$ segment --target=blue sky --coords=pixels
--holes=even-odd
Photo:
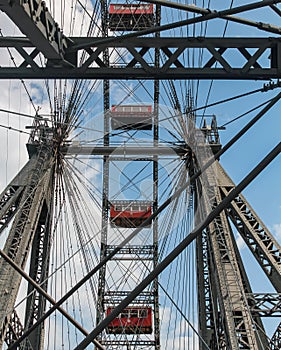
[[[249,131],[221,158],[221,163],[236,184],[280,141],[281,117],[281,100]],[[281,156],[278,156],[244,192],[245,196],[263,221],[281,242],[281,188],[280,184],[281,162]],[[0,178],[1,190],[27,159],[25,148],[26,136],[6,129],[1,129],[0,137],[1,153],[0,158],[2,166],[0,170]],[[224,124],[276,95],[281,89],[264,93],[260,93],[205,109],[206,114],[215,114],[219,125]],[[34,111],[25,92],[23,85],[17,81],[7,81],[0,81],[2,92],[0,99],[1,107],[34,115]],[[214,81],[208,102],[210,103],[253,90],[261,88],[265,82],[261,81]],[[102,131],[102,91],[98,89],[84,112],[86,118],[91,117],[85,125]],[[42,112],[49,113],[44,82],[26,82],[26,83],[36,105],[40,106]],[[242,37],[250,37],[271,35],[250,27],[229,23],[226,33],[227,36]],[[261,108],[228,125],[220,134],[223,145],[244,126]],[[253,13],[245,14],[245,18],[279,24],[280,18],[270,10],[260,10]],[[262,292],[265,284],[260,283],[260,273],[257,280],[255,275],[259,270],[247,252],[247,248],[241,246],[242,253],[246,258],[246,267],[254,280],[254,285]],[[24,130],[25,125],[30,125],[30,121],[25,118],[1,114],[1,124]],[[207,36],[221,36],[226,21],[216,20],[208,24]],[[210,85],[210,81],[201,81],[199,87],[197,101],[197,107],[203,106],[206,102],[206,98]],[[126,95],[118,83],[112,83],[111,104],[117,103]],[[4,35],[13,35],[17,32],[14,26],[4,18],[4,14],[0,13]],[[210,9],[226,8],[230,5],[230,1],[221,2],[217,1],[210,1]],[[184,96],[187,91],[182,91],[184,84],[175,81],[179,96]],[[163,21],[182,19],[173,11],[174,17],[169,18],[163,10]],[[147,104],[148,96],[140,89],[139,95]],[[233,1],[234,6],[251,2],[252,1]],[[206,1],[198,1],[197,6],[207,7]],[[100,133],[96,132],[94,136],[89,132],[88,137],[100,137]],[[133,90],[134,83],[130,81],[125,83]],[[168,103],[167,98],[163,96],[161,103]],[[151,89],[152,83],[144,83]],[[54,14],[59,17],[59,10]],[[190,85],[195,89],[196,83]],[[199,110],[198,115],[204,113]],[[100,173],[96,178],[100,180]],[[90,1],[87,6],[91,8]],[[186,101],[181,101],[183,106]],[[79,17],[79,11],[75,14]],[[64,30],[67,34],[67,26]],[[177,35],[181,32],[175,31]],[[130,101],[129,97],[126,102]]]

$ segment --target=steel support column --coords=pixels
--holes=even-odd
[[[44,202],[36,229],[31,252],[30,267],[30,271],[29,273],[30,277],[46,291],[47,291],[48,280],[47,279],[49,268],[49,259],[51,240],[51,227],[52,209],[53,205],[52,201],[52,190],[53,192],[52,183],[47,192],[51,192],[51,193],[47,193]],[[43,314],[45,312],[46,300],[43,295],[38,292],[31,284],[29,284],[27,294],[28,295],[26,307],[25,322],[25,329],[30,328]],[[44,322],[29,335],[29,340],[33,348],[39,350],[43,349],[44,343]]]
[[[233,201],[227,211],[227,214],[230,218],[247,245],[277,292],[281,293],[281,246],[273,236],[262,221],[258,216],[242,194],[239,194]],[[224,170],[219,166],[220,172],[224,179],[221,187],[222,195],[225,196],[234,188],[234,184]]]
[[[24,269],[32,243],[42,208],[45,195],[49,186],[51,173],[50,164],[50,157],[47,150],[43,148],[36,159],[33,170],[28,178],[20,204],[21,209],[16,216],[5,245],[4,250],[9,257],[13,260]],[[4,340],[20,284],[21,280],[21,276],[16,273],[8,263],[1,259],[0,262],[0,272],[1,276],[0,285],[0,325],[1,327],[0,342],[1,346]]]
[[[27,179],[31,174],[33,170],[35,159],[30,159],[27,164],[26,164],[12,181],[7,186],[3,191],[0,196],[0,233],[6,228],[18,210],[20,201],[27,182]]]
[[[224,212],[221,212],[219,216],[209,225],[210,241],[210,250],[214,267],[213,272],[215,275],[215,282],[212,286],[217,292],[224,332],[218,344],[219,349],[263,349],[266,344],[260,344],[256,329],[253,326],[253,322],[246,302],[244,286],[238,263],[233,245],[233,241],[231,237],[232,232]],[[221,202],[217,188],[216,199]]]
[[[102,201],[101,235],[100,260],[105,259],[108,254],[107,250],[108,244],[108,227],[109,185],[109,159],[106,154],[103,159],[103,175],[102,180],[103,184]],[[103,116],[104,114],[103,129],[104,133],[103,138],[103,147],[110,147],[110,120],[109,116],[110,102],[110,83],[108,79],[103,80]],[[105,313],[105,302],[106,276],[106,264],[99,270],[97,303],[97,313],[96,318],[97,324],[103,320]],[[107,0],[100,0],[101,12],[101,19],[102,35],[107,38],[108,35],[108,4]],[[108,48],[104,47],[101,52],[103,64],[107,67],[109,66],[109,52]],[[102,339],[102,335],[97,338],[100,342]]]

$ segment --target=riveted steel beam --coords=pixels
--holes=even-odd
[[[190,154],[190,150],[189,146],[185,145],[179,146],[170,146],[172,147],[164,146],[147,146],[137,147],[120,145],[118,146],[96,146],[92,147],[86,146],[75,146],[63,147],[61,151],[65,156],[81,155],[96,156],[102,155],[113,156],[123,156],[123,157],[135,155],[148,155],[170,156],[175,155],[184,156]]]
[[[190,38],[170,38],[166,37],[132,38],[117,41],[109,38],[83,38],[71,37],[72,44],[65,52],[66,56],[76,57],[81,49],[85,54],[85,62],[66,67],[63,61],[49,60],[47,66],[42,66],[37,58],[38,52],[30,40],[23,38],[0,38],[0,47],[14,48],[19,54],[17,67],[4,66],[0,67],[0,79],[8,78],[13,79],[25,78],[36,79],[50,78],[89,79],[145,79],[149,80],[156,79],[222,79],[245,80],[260,80],[274,78],[281,78],[281,52],[280,48],[281,42],[279,38],[204,38],[198,37]],[[199,65],[191,67],[185,59],[186,55],[192,52],[195,56],[202,52],[203,62]],[[107,65],[103,61],[103,53],[108,48],[117,53],[115,59]],[[160,50],[162,60],[158,68],[150,59],[155,49]],[[35,49],[31,52],[27,49],[31,47]],[[232,58],[235,53],[235,65]],[[120,60],[118,52],[122,54]]]
[[[258,314],[263,317],[280,317],[281,315],[281,294],[279,293],[251,293],[246,295],[248,296],[247,297],[248,303],[251,309],[252,314]]]
[[[281,322],[278,326],[271,339],[270,346],[270,348],[268,349],[275,350],[279,350],[281,346]]]
[[[65,51],[68,45],[68,39],[63,35],[61,30],[46,7],[45,1],[39,0],[27,0],[23,1],[21,0],[0,0],[0,9],[8,15],[8,16],[31,41],[34,46],[41,52],[42,52],[47,59],[56,60],[64,60]]]

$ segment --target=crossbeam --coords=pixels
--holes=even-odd
[[[9,324],[6,335],[5,339],[5,343],[9,346],[22,335],[24,331],[24,327],[21,322],[20,318],[15,309],[14,309],[10,317]],[[25,339],[24,346],[25,350],[34,350],[30,343],[29,339]]]
[[[252,313],[254,314],[258,314],[263,317],[280,317],[281,315],[281,294],[279,293],[253,293],[251,294],[247,294],[247,299]]]
[[[160,146],[156,147],[152,146],[141,146],[137,147],[133,146],[120,145],[118,146],[96,146],[92,147],[88,146],[74,146],[64,147],[60,150],[65,156],[74,155],[100,156],[110,155],[115,156],[134,156],[142,155],[151,156],[155,155],[162,156],[172,156],[178,155],[182,156],[190,154],[190,149],[187,145],[177,146],[170,146],[172,147],[164,146]]]
[[[17,63],[18,67],[4,66],[0,67],[0,79],[17,79],[21,78],[32,79],[54,78],[83,79],[144,79],[148,80],[155,79],[216,79],[249,80],[264,80],[276,78],[281,78],[281,52],[280,48],[281,42],[279,38],[204,38],[198,37],[174,38],[162,37],[128,38],[124,41],[107,38],[82,38],[75,37],[69,38],[72,44],[65,50],[65,57],[77,57],[80,51],[85,52],[85,61],[71,66],[65,66],[63,62],[49,60],[47,66],[42,66],[38,58],[39,52],[35,46],[26,38],[7,38],[0,38],[0,47],[15,49],[21,58]],[[192,54],[199,57],[202,53],[203,60],[202,64],[191,67],[185,58]],[[156,48],[161,54],[161,66],[157,68],[151,58]],[[107,49],[112,50],[112,62],[107,66],[103,61],[103,52]],[[73,62],[79,61],[75,58]],[[34,50],[29,51],[33,46]]]

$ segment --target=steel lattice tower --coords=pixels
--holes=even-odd
[[[177,94],[173,81],[169,83],[181,127],[188,129],[188,137],[165,147],[159,143],[159,125],[160,81],[167,79],[241,79],[245,80],[281,78],[279,38],[203,38],[184,36],[173,38],[159,36],[162,30],[179,28],[190,23],[220,18],[262,29],[275,34],[281,34],[280,28],[236,17],[236,13],[269,6],[280,15],[280,10],[275,4],[281,2],[266,0],[222,11],[213,11],[194,6],[150,0],[155,9],[154,26],[117,39],[109,37],[108,1],[101,0],[101,37],[65,37],[60,30],[43,2],[39,0],[17,1],[0,0],[0,7],[24,33],[25,37],[0,38],[1,47],[16,49],[23,62],[17,67],[0,67],[0,78],[36,78],[103,79],[103,143],[95,147],[76,146],[70,143],[68,127],[72,118],[66,113],[65,120],[49,125],[39,114],[35,117],[28,145],[29,161],[0,195],[0,233],[10,225],[4,248],[0,252],[0,292],[1,348],[5,342],[10,349],[44,349],[45,320],[56,309],[84,336],[74,348],[79,350],[91,345],[101,349],[127,348],[160,349],[159,290],[159,276],[192,242],[196,240],[196,254],[199,349],[226,350],[250,349],[254,350],[279,349],[281,341],[280,323],[272,337],[267,336],[262,317],[280,315],[281,275],[281,246],[240,192],[281,152],[280,142],[239,185],[235,185],[218,160],[246,131],[279,101],[281,93],[274,98],[235,136],[225,146],[221,146],[215,116],[210,124],[197,125],[191,96],[186,96],[188,109],[183,114],[176,100]],[[94,266],[87,265],[80,281],[63,294],[59,302],[50,296],[48,282],[54,221],[54,205],[57,199],[55,189],[63,171],[63,158],[72,154],[97,155],[102,156],[103,168],[102,174],[101,239],[99,262]],[[110,189],[110,164],[125,157],[152,162],[152,214],[119,243],[110,244],[110,209],[112,205]],[[115,79],[153,80],[153,125],[150,145],[139,150],[137,145],[128,148],[111,143],[110,82]],[[179,197],[186,189],[190,189],[195,226],[160,262],[159,256],[159,214]],[[134,339],[121,332],[116,338],[108,336],[110,326],[125,310],[138,310],[139,306],[153,310],[153,325],[152,340],[143,340],[141,331],[135,330]],[[89,280],[92,290],[96,288],[96,324],[86,330],[65,307],[64,302]],[[184,162],[186,177],[164,203],[159,203],[159,156],[170,155],[171,151]],[[131,286],[130,290],[110,288],[108,273],[109,264],[120,264],[121,260],[138,261],[142,259],[151,262],[142,280]],[[276,293],[254,293],[235,239],[234,229],[239,233]],[[185,19],[181,22],[161,27],[161,6],[197,13],[198,17]],[[182,60],[181,53],[196,49],[208,50],[210,57],[201,68],[192,68]],[[14,308],[19,292],[22,278],[28,281],[25,315],[18,315]],[[152,225],[150,243],[146,245],[129,244],[131,240],[148,225]],[[229,48],[238,51],[245,61],[240,67],[233,65],[224,54]],[[121,62],[110,63],[113,50],[123,53]],[[269,53],[269,62],[265,65],[257,60],[264,53]],[[264,86],[264,91],[281,86],[278,82]],[[39,53],[44,55],[47,65],[36,59]],[[92,278],[96,273],[98,277],[97,287]],[[81,51],[87,59],[79,61]],[[130,275],[130,266],[123,274]],[[86,262],[88,252],[83,250]],[[153,36],[143,38],[147,33]]]

